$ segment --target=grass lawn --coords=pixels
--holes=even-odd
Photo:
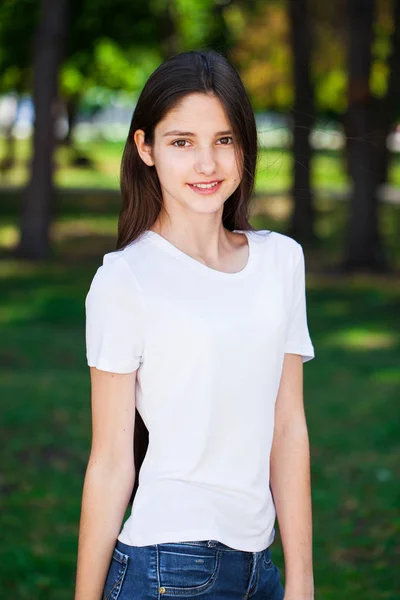
[[[6,254],[16,238],[16,215],[6,212],[0,226],[1,274],[0,349],[0,379],[2,415],[0,422],[3,458],[0,483],[1,503],[0,587],[4,597],[16,600],[70,600],[73,596],[81,490],[90,444],[90,390],[89,371],[85,361],[84,328],[84,299],[103,254],[115,247],[117,195],[61,195],[59,215],[53,229],[55,257],[41,264],[14,261]],[[308,314],[309,326],[317,357],[304,366],[305,404],[311,445],[314,536],[314,567],[317,600],[396,600],[400,588],[399,563],[400,516],[399,509],[400,443],[398,434],[400,377],[399,279],[382,276],[342,276],[323,273],[339,258],[345,220],[345,203],[318,199],[318,231],[323,240],[322,248],[306,250]],[[256,199],[252,221],[256,227],[284,231],[290,205],[285,197]],[[382,217],[386,241],[395,265],[399,268],[399,208],[385,204]],[[284,575],[282,550],[277,526],[277,537],[273,547],[273,559]],[[101,205],[96,214],[90,207]]]

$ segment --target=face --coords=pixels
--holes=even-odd
[[[219,98],[196,93],[185,96],[179,106],[169,112],[155,127],[153,147],[144,145],[144,135],[141,129],[135,132],[135,140],[140,156],[148,166],[154,165],[161,185],[164,205],[168,212],[180,206],[198,213],[206,213],[222,211],[224,203],[239,185],[241,177],[235,151],[239,146]],[[211,183],[214,187],[203,187]]]

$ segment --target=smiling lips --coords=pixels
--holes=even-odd
[[[215,181],[207,182],[202,182],[190,184],[191,183],[188,184],[190,188],[197,192],[197,193],[206,194],[214,193],[220,186],[222,182],[222,180],[213,180]]]

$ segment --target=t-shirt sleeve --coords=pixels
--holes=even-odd
[[[86,353],[88,365],[104,371],[119,373],[127,373],[135,371],[140,365],[142,359],[144,339],[143,329],[144,314],[143,301],[140,288],[127,262],[121,257],[110,263],[106,263],[99,267],[93,278],[85,301],[86,319]]]
[[[305,262],[303,249],[301,245],[296,242],[296,248],[292,278],[290,305],[287,328],[285,347],[285,353],[292,353],[302,355],[303,363],[312,359],[315,357],[314,348],[309,333],[307,319],[305,276]]]

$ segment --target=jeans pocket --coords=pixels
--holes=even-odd
[[[116,547],[114,549],[112,557],[107,575],[103,593],[103,600],[117,600],[120,593],[127,568],[129,559],[127,555],[121,552]]]
[[[221,554],[221,550],[204,546],[181,543],[168,543],[157,544],[158,556],[158,574],[160,585],[159,589],[160,593],[175,595],[183,594],[192,596],[203,593],[211,588],[215,583],[219,569]]]
[[[270,548],[269,547],[265,549],[263,553],[263,563],[266,568],[270,569],[274,567],[274,564],[271,558]]]

